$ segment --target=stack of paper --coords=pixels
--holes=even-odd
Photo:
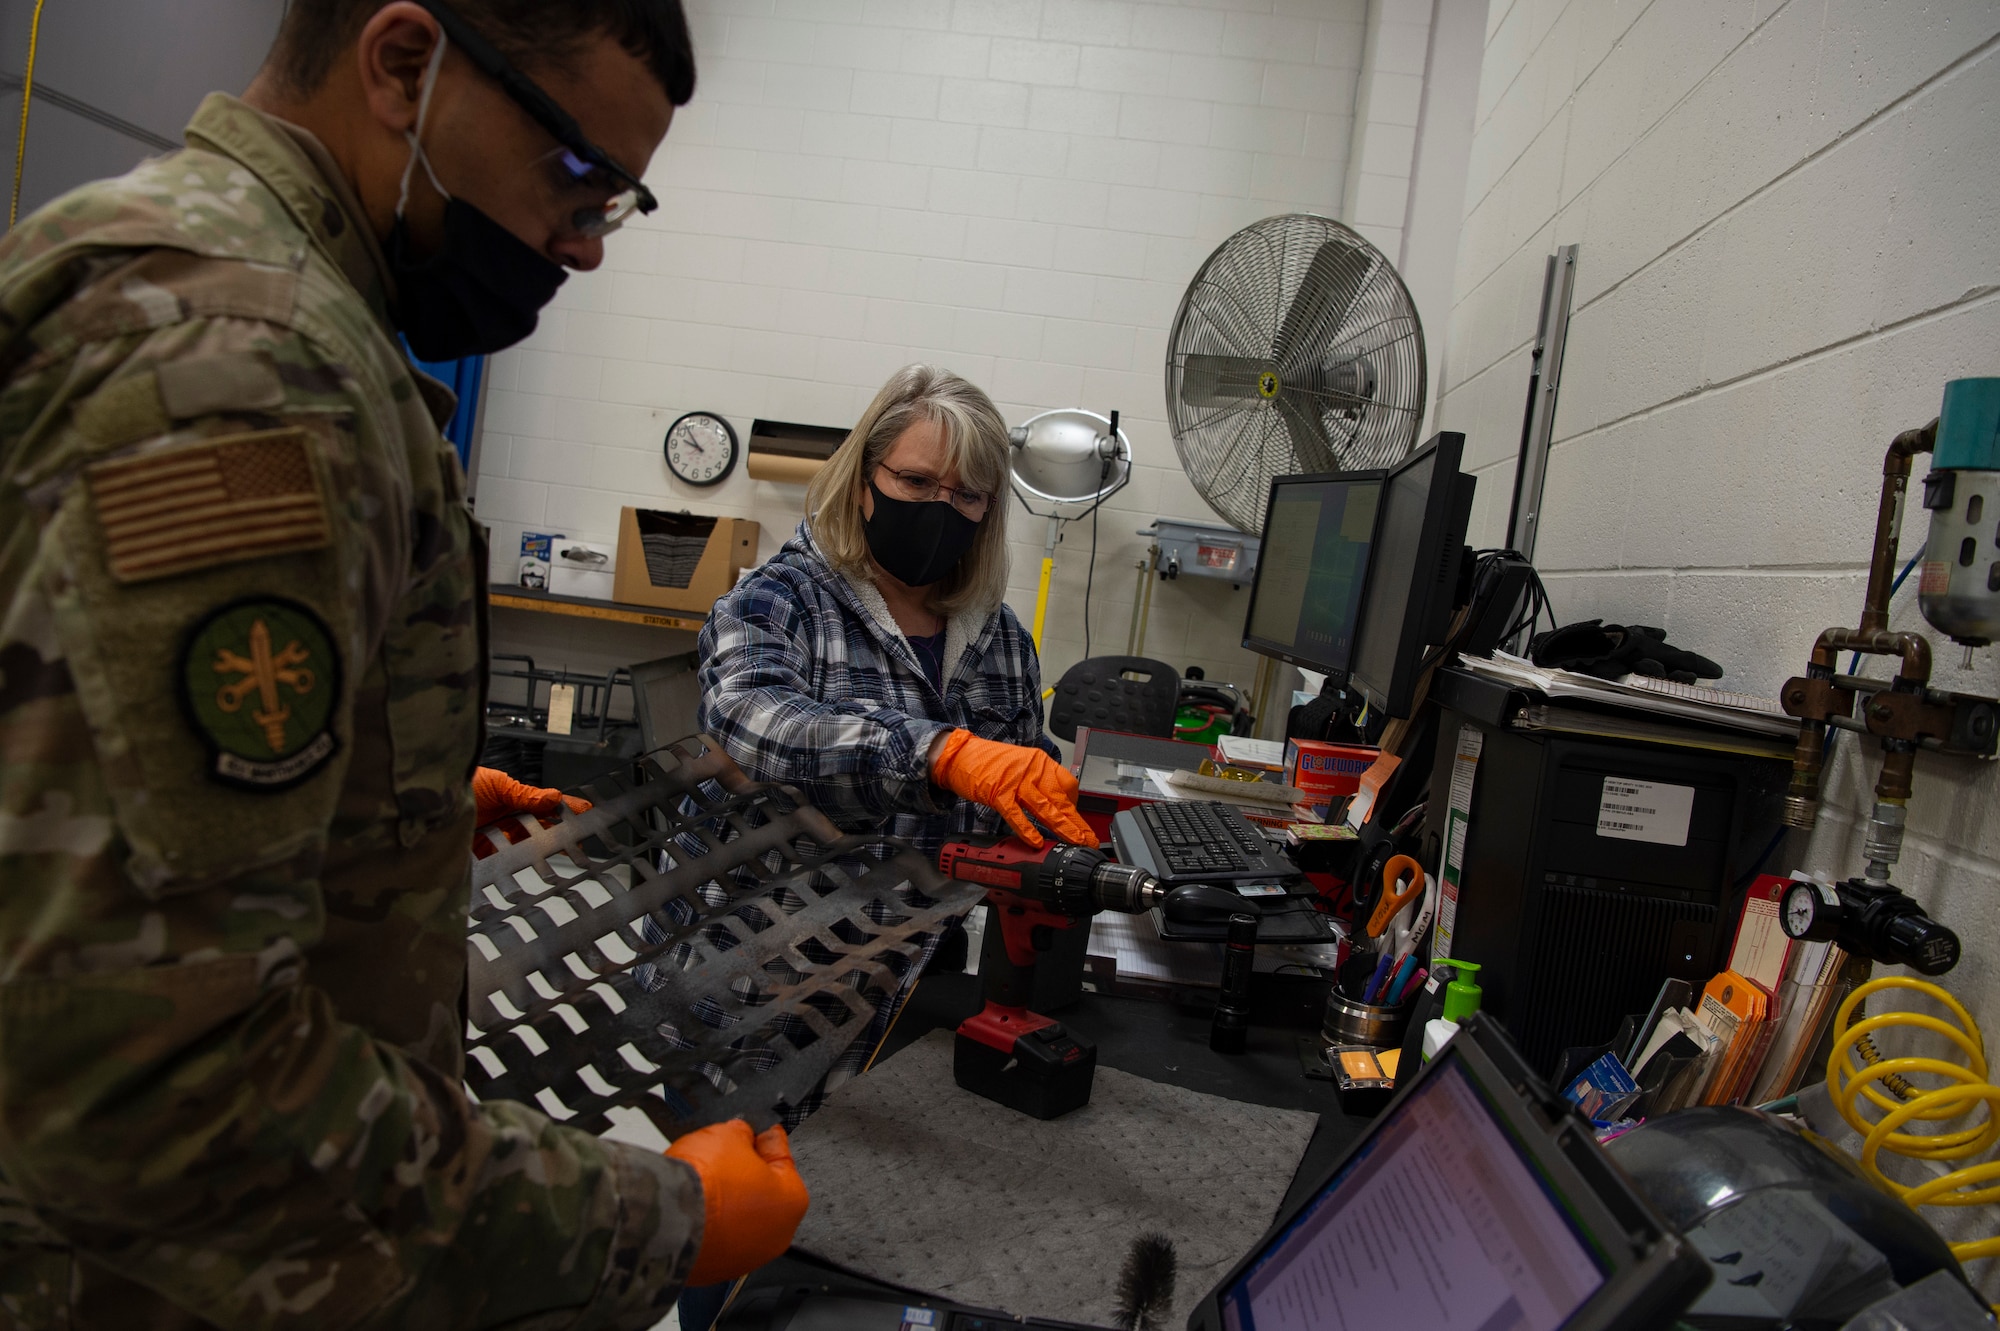
[[[1230,766],[1276,772],[1284,770],[1284,743],[1280,740],[1264,740],[1245,736],[1225,735],[1217,738],[1213,749],[1217,758]]]
[[[1756,1105],[1793,1093],[1809,1076],[1807,1063],[1847,988],[1840,981],[1847,954],[1830,942],[1805,942],[1797,945],[1775,999],[1775,1034],[1747,1101]]]
[[[1632,1073],[1640,1085],[1654,1087],[1641,1110],[1650,1117],[1698,1103],[1724,1049],[1724,1040],[1699,1019],[1694,1011],[1684,1007],[1664,1009],[1643,1043]],[[1663,1060],[1664,1073],[1654,1069],[1655,1060]]]
[[[1698,685],[1677,683],[1665,679],[1629,674],[1614,683],[1616,687],[1656,696],[1670,697],[1730,709],[1760,713],[1776,717],[1787,716],[1781,703],[1774,699]]]
[[[1797,879],[1763,875],[1748,889],[1730,957],[1730,968],[1708,982],[1697,1004],[1685,1005],[1690,992],[1682,981],[1668,980],[1646,1021],[1636,1032],[1626,1061],[1648,1093],[1640,1112],[1652,1115],[1693,1104],[1767,1103],[1793,1092],[1811,1071],[1806,1065],[1847,988],[1840,980],[1847,956],[1834,944],[1793,941],[1779,925],[1781,895]]]
[[[1575,672],[1537,666],[1525,659],[1497,650],[1491,658],[1461,657],[1458,663],[1471,672],[1519,688],[1538,692],[1550,699],[1567,699],[1637,711],[1707,725],[1796,739],[1798,722],[1778,711],[1736,705],[1728,699],[1748,697],[1715,690],[1681,689],[1675,692],[1611,682]],[[1724,702],[1699,696],[1704,693],[1724,698]]]

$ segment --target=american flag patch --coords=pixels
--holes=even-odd
[[[96,464],[87,470],[88,485],[105,538],[109,569],[120,582],[139,582],[221,564],[323,547],[330,539],[329,523],[305,430],[295,428],[217,437],[153,453]]]

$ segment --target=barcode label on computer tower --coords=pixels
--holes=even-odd
[[[1606,776],[1603,780],[1597,824],[1598,836],[1677,846],[1687,845],[1695,788]]]

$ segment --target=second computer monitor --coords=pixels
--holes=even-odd
[[[1248,649],[1346,680],[1368,579],[1385,472],[1355,472],[1281,477],[1273,482],[1243,641]]]
[[[1365,601],[1357,631],[1349,676],[1371,707],[1392,718],[1409,716],[1427,648],[1444,641],[1449,628],[1474,493],[1474,479],[1459,472],[1465,436],[1444,431],[1391,471],[1384,484]]]

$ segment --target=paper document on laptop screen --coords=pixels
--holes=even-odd
[[[1460,1065],[1444,1065],[1378,1129],[1375,1140],[1222,1299],[1228,1331],[1377,1331],[1386,1326],[1419,1326],[1440,1331],[1553,1331],[1602,1284],[1603,1275],[1569,1222],[1484,1104]]]

